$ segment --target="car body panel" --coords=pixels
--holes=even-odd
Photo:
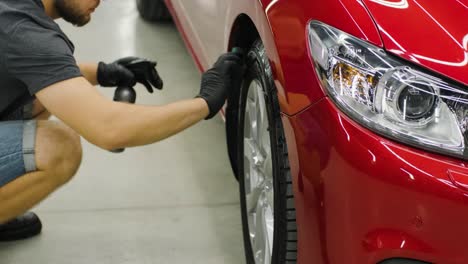
[[[465,249],[468,242],[468,228],[464,227],[468,219],[468,163],[459,160],[429,153],[388,140],[369,131],[347,117],[327,98],[316,76],[308,50],[306,28],[310,20],[317,20],[330,25],[377,46],[390,49],[394,54],[411,61],[412,52],[400,53],[379,28],[384,28],[394,40],[399,38],[398,30],[391,28],[391,24],[401,18],[395,15],[390,23],[384,20],[386,10],[375,5],[376,0],[366,0],[367,7],[361,0],[238,0],[234,1],[208,0],[166,0],[185,41],[201,71],[208,69],[218,56],[230,48],[232,28],[240,14],[245,14],[252,20],[265,46],[272,68],[278,92],[288,149],[296,203],[298,231],[298,263],[331,264],[372,264],[391,258],[399,257],[446,264],[457,264],[468,263],[468,253]],[[418,38],[411,42],[408,36],[406,47],[426,49],[427,43],[418,43]],[[444,74],[451,71],[447,68],[421,63],[422,66]],[[460,72],[448,75],[451,79],[464,80]],[[418,0],[426,7],[439,5]],[[436,59],[449,59],[438,51]],[[376,19],[377,24],[373,21],[368,9]],[[383,2],[400,2],[400,0],[378,1]],[[419,24],[413,23],[412,30]]]
[[[409,61],[425,67],[464,84],[468,86],[468,2],[461,0],[446,0],[442,1],[420,0],[400,0],[396,1],[380,0],[364,0],[379,28],[385,47],[388,51]],[[424,24],[424,30],[420,29]]]
[[[468,175],[468,163],[436,154],[432,154],[396,143],[376,135],[356,123],[340,112],[332,102],[327,98],[293,117],[282,116],[288,136],[295,135],[289,148],[290,155],[297,159],[295,166],[291,166],[295,180],[295,193],[300,245],[299,249],[300,259],[308,261],[302,263],[346,263],[350,264],[375,263],[393,257],[402,257],[418,259],[436,263],[468,263],[466,248],[468,241],[468,229],[466,225],[468,217],[468,192],[459,188],[451,181],[448,172],[453,171]]]
[[[326,5],[307,0],[244,0],[228,1],[196,0],[168,0],[171,6],[176,14],[182,28],[200,63],[202,71],[208,69],[215,61],[220,53],[226,52],[229,47],[229,39],[233,25],[240,14],[246,14],[254,23],[265,46],[272,67],[279,96],[279,100],[282,112],[290,115],[294,115],[326,95],[317,84],[317,79],[309,57],[306,31],[309,20],[319,20],[334,26],[353,35],[376,45],[382,46],[382,41],[375,25],[363,4],[353,0],[329,0]]]

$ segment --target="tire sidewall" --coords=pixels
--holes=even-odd
[[[276,210],[282,208],[278,208],[278,204],[277,185],[277,175],[279,171],[278,166],[279,163],[276,149],[278,148],[276,139],[277,137],[277,131],[274,117],[276,113],[271,98],[275,95],[270,94],[275,91],[274,84],[271,75],[264,73],[269,72],[269,65],[265,65],[260,52],[264,52],[263,45],[258,44],[248,53],[247,69],[245,78],[241,87],[240,96],[238,133],[238,163],[239,181],[240,195],[243,230],[244,243],[246,259],[248,264],[255,264],[250,237],[248,220],[248,216],[246,212],[246,197],[244,177],[244,127],[246,108],[247,96],[249,91],[250,85],[253,81],[258,81],[262,87],[266,104],[266,110],[268,119],[273,169],[274,197],[274,242],[272,256],[272,263],[278,263],[277,250],[278,245],[277,236],[277,223]]]

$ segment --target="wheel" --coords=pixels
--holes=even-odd
[[[164,2],[164,0],[136,0],[137,6],[137,8],[142,18],[148,21],[166,21],[171,19],[171,15]]]
[[[277,93],[273,80],[270,67],[262,41],[257,41],[248,54],[248,67],[240,93],[240,106],[238,122],[238,166],[242,220],[245,250],[247,263],[264,264],[271,264],[296,263],[297,255],[297,237],[296,216],[291,176],[289,167],[288,152],[281,120]]]

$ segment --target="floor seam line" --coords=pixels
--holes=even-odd
[[[163,206],[136,207],[132,207],[100,208],[82,209],[48,210],[47,209],[41,210],[37,210],[38,213],[68,213],[89,212],[94,212],[117,211],[136,211],[149,210],[151,211],[161,209],[182,209],[187,208],[185,209],[192,208],[214,208],[225,207],[240,206],[239,202],[231,202],[233,203],[211,204],[203,204],[185,205]]]

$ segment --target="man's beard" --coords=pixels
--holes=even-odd
[[[81,14],[78,8],[75,4],[76,0],[55,0],[54,5],[58,13],[63,19],[72,24],[79,27],[86,25],[90,20],[91,19],[89,14]]]

